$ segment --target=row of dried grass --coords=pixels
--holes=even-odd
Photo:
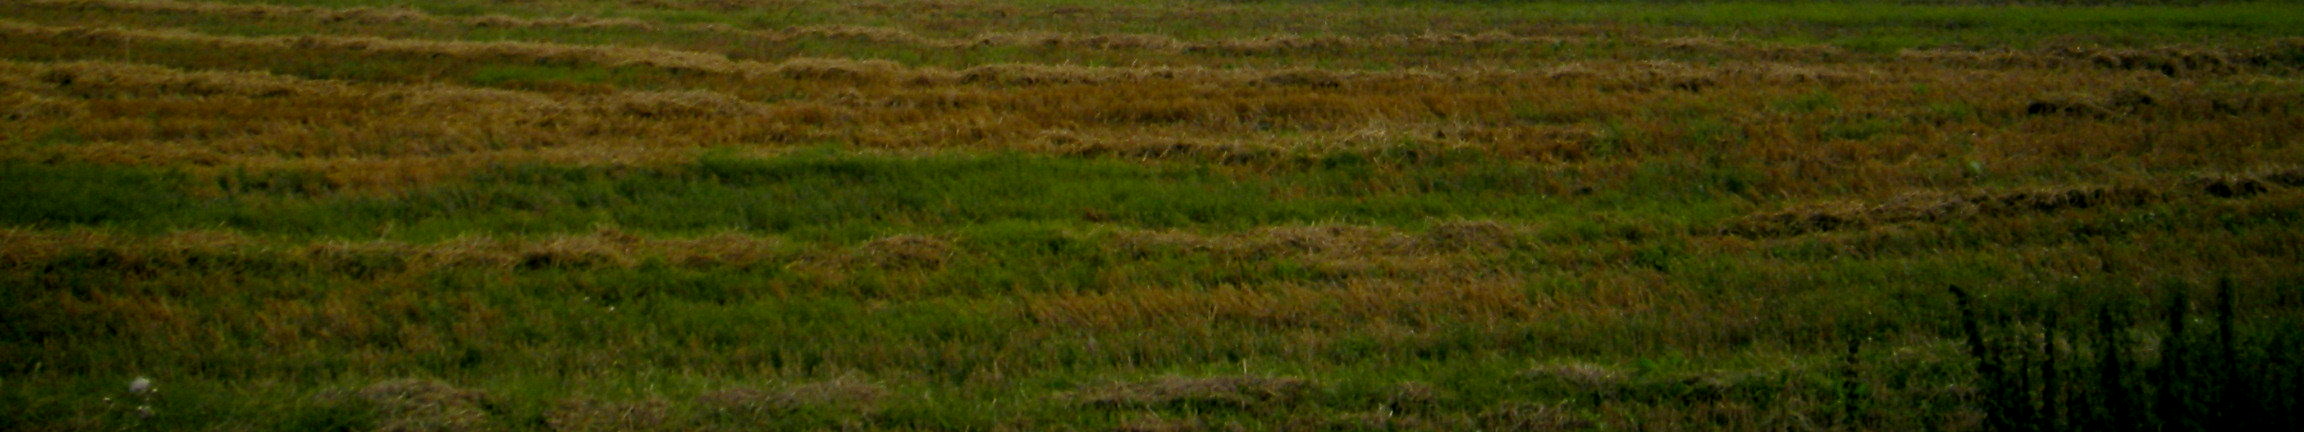
[[[548,27],[582,29],[618,28],[638,30],[679,29],[781,42],[810,38],[837,39],[949,49],[992,45],[1074,49],[1149,50],[1233,55],[1350,49],[1392,50],[1425,47],[1467,47],[1501,45],[1553,45],[1604,42],[1613,46],[1652,46],[1663,50],[1779,61],[1826,62],[1853,60],[1856,56],[1832,46],[1765,44],[1741,40],[1686,36],[1665,38],[1617,37],[1601,41],[1568,36],[1511,34],[1502,32],[1397,34],[1374,36],[1317,36],[1281,35],[1205,41],[1184,41],[1157,34],[1080,34],[1041,32],[993,33],[954,38],[924,36],[896,28],[843,25],[804,26],[775,30],[744,29],[720,24],[666,25],[624,18],[563,17],[559,18],[522,18],[494,15],[471,17],[438,16],[401,8],[333,8],[170,1],[78,0],[36,0],[24,6],[153,13],[199,13],[251,18],[292,16],[329,22],[440,24],[479,27]],[[1894,60],[2004,67],[2090,67],[2158,71],[2169,75],[2214,74],[2269,70],[2293,70],[2302,65],[2292,63],[2304,49],[2304,39],[2288,38],[2255,46],[2214,48],[2189,46],[2119,47],[2062,45],[2036,50],[1965,50],[1942,48],[1899,51]]]
[[[707,90],[617,91],[576,94],[555,94],[431,84],[372,84],[309,79],[258,72],[191,71],[141,64],[93,61],[57,63],[23,63],[0,61],[0,77],[20,78],[6,82],[6,114],[17,119],[44,119],[72,125],[94,138],[107,141],[128,141],[163,137],[101,132],[108,119],[84,117],[92,106],[114,111],[133,105],[168,111],[187,109],[214,111],[238,109],[242,112],[189,115],[182,120],[197,122],[225,121],[239,125],[215,138],[226,140],[259,132],[289,132],[264,128],[251,130],[248,125],[273,117],[317,116],[280,125],[325,127],[335,133],[346,132],[342,127],[327,127],[311,120],[413,129],[439,129],[451,125],[498,126],[488,138],[500,142],[515,141],[521,130],[555,135],[675,120],[711,122],[730,117],[753,117],[788,112]],[[423,133],[398,132],[401,137],[458,133],[448,130]],[[346,109],[359,114],[351,117],[318,114]]]
[[[167,14],[198,14],[250,19],[285,17],[307,18],[329,23],[384,24],[443,24],[490,28],[532,28],[541,27],[583,29],[619,28],[641,30],[658,29],[657,25],[642,20],[575,16],[550,18],[526,18],[501,15],[461,16],[441,16],[406,7],[363,7],[335,8],[311,6],[209,2],[193,2],[169,0],[22,0],[20,6],[79,10]]]
[[[2168,76],[2218,75],[2248,72],[2271,73],[2296,71],[2304,66],[2296,61],[2304,56],[2304,38],[2286,38],[2271,40],[2255,46],[2220,48],[2189,46],[2132,47],[2058,46],[2035,50],[2009,50],[1906,49],[1898,51],[1896,61],[1986,67],[2037,68],[2066,68],[2085,67],[2158,72]]]
[[[612,231],[519,241],[472,236],[425,245],[388,241],[322,241],[298,245],[253,239],[233,232],[185,231],[155,237],[73,231],[0,231],[0,268],[31,272],[107,271],[137,279],[206,272],[316,272],[368,279],[397,279],[452,269],[534,270],[541,269],[615,269],[665,265],[694,269],[765,267],[781,268],[833,286],[857,276],[927,282],[950,263],[971,254],[949,241],[923,236],[894,236],[847,246],[790,246],[776,239],[727,234],[697,238],[642,238]],[[1511,285],[1497,282],[1493,259],[1475,259],[1449,253],[1351,256],[1334,249],[1319,250],[1303,237],[1263,240],[1293,250],[1285,255],[1218,259],[1226,263],[1191,279],[1248,281],[1276,265],[1322,274],[1321,279],[1350,282],[1340,286],[1281,286],[1208,290],[1144,289],[1125,292],[1034,297],[1020,306],[1031,320],[1083,328],[1119,328],[1163,322],[1245,322],[1305,327],[1337,324],[1336,316],[1353,316],[1348,322],[1393,322],[1416,326],[1435,315],[1487,320],[1522,319],[1538,310],[1594,302],[1622,305],[1623,298],[1601,296],[1585,299],[1531,299]],[[1534,261],[1550,267],[1621,267],[1632,251],[1618,246],[1569,250],[1537,250]],[[1139,272],[1173,270],[1157,263],[1225,252],[1178,252],[1134,266],[1127,257],[1103,276],[1121,284],[1147,277],[1172,279],[1178,275],[1135,275]],[[1123,258],[1135,238],[1122,234],[1095,242]],[[1427,237],[1441,238],[1466,235],[1459,230],[1434,229]],[[1478,250],[1475,256],[1502,254],[1504,250]]]
[[[107,43],[165,42],[197,44],[226,49],[314,50],[356,52],[438,59],[478,61],[507,61],[652,67],[670,70],[706,73],[739,73],[741,65],[723,55],[663,49],[507,41],[480,42],[407,39],[358,36],[273,36],[255,37],[223,36],[169,29],[133,29],[109,27],[48,26],[0,20],[0,37]]]
[[[1401,230],[1349,225],[1326,225],[1265,227],[1238,233],[1211,236],[1178,231],[1140,231],[1117,233],[1115,239],[1117,249],[1134,256],[1181,252],[1210,253],[1246,258],[1282,255],[1330,255],[1363,257],[1375,255],[1423,255],[1469,251],[1476,252],[1502,250],[1523,244],[1534,231],[1532,227],[1485,220],[1441,221],[1422,233],[1412,233]]]
[[[1185,88],[1142,86],[1135,96],[1069,89],[1064,94],[968,93],[929,90],[869,97],[837,94],[825,101],[795,101],[765,106],[707,90],[617,92],[565,95],[441,85],[364,84],[306,79],[255,72],[185,71],[146,65],[109,62],[66,63],[0,63],[0,77],[7,77],[9,117],[67,122],[93,140],[108,142],[197,138],[230,147],[232,141],[259,139],[253,133],[290,135],[333,134],[329,142],[356,143],[361,130],[378,126],[404,130],[390,136],[435,136],[453,141],[485,141],[514,148],[533,147],[522,142],[567,142],[575,138],[670,132],[674,135],[716,134],[723,137],[822,139],[833,137],[796,133],[799,126],[839,129],[855,134],[849,140],[880,147],[913,147],[922,142],[1017,142],[1077,153],[1142,154],[1154,150],[1138,144],[1107,145],[1041,133],[1048,123],[1192,123],[1198,130],[1260,128],[1278,119],[1305,125],[1366,125],[1370,119],[1419,117],[1434,114],[1461,116],[1491,115],[1504,107],[1495,97],[1439,98],[1388,101],[1334,94],[1310,94],[1243,88],[1226,95]],[[140,105],[143,110],[235,110],[239,112],[170,116],[166,122],[115,122],[76,116],[92,105],[114,112]],[[424,143],[401,139],[388,149],[397,153],[428,152]],[[272,128],[248,128],[274,115],[305,116]],[[170,102],[183,97],[238,97],[248,101]],[[841,123],[886,121],[910,123],[858,129]],[[325,126],[322,122],[348,122],[368,127],[326,127],[327,131],[295,131]],[[358,116],[322,116],[330,107],[355,110]],[[260,151],[292,151],[320,155],[309,149],[255,147]],[[232,119],[228,128],[200,132],[222,119]],[[984,117],[986,107],[1015,112]],[[1061,98],[1074,104],[1046,104],[1033,101]],[[257,112],[292,104],[302,110]],[[973,116],[939,119],[939,112]],[[719,121],[728,117],[747,118],[748,122]]]
[[[1595,39],[1571,36],[1516,34],[1497,31],[1470,33],[1432,32],[1368,36],[1334,35],[1311,36],[1284,34],[1190,42],[1157,34],[1082,34],[1038,31],[986,33],[960,37],[934,37],[896,28],[850,25],[815,25],[776,29],[750,29],[720,24],[663,24],[626,18],[571,17],[527,18],[498,15],[470,16],[442,16],[404,8],[344,8],[151,0],[30,0],[21,6],[112,12],[219,15],[245,19],[300,18],[326,23],[391,24],[424,24],[495,28],[621,29],[647,31],[677,30],[760,39],[767,42],[785,42],[801,39],[833,39],[945,49],[990,46],[1112,50],[1144,50],[1232,55],[1356,49],[1366,50],[1529,45],[1534,46],[1603,42]],[[1755,58],[1820,60],[1842,57],[1847,53],[1829,46],[1771,45],[1748,41],[1695,37],[1664,38],[1620,37],[1605,40],[1606,44],[1654,46],[1670,50],[1700,52]]]
[[[1685,120],[1673,110],[1709,109],[1752,141],[1710,150],[1730,160],[1786,161],[1767,170],[1767,185],[1792,189],[1819,179],[1849,179],[1862,169],[1888,186],[1921,174],[1908,167],[1863,165],[1949,151],[1952,133],[1981,133],[1984,155],[1998,167],[2038,166],[2071,158],[2131,155],[2147,136],[2160,151],[2135,157],[2168,160],[2180,149],[2211,150],[2211,142],[2273,139],[2293,130],[2297,93],[2240,93],[2143,74],[2037,73],[1913,68],[1837,86],[1833,111],[1769,111],[1769,103],[1814,89],[1788,80],[1776,85],[1710,85],[1698,96],[1667,89],[1609,90],[1567,82],[1511,83],[1367,83],[1307,92],[1298,87],[1181,85],[1167,82],[1048,87],[860,85],[807,87],[803,98],[770,104],[749,103],[727,92],[783,93],[727,84],[806,85],[770,77],[759,81],[715,82],[709,91],[557,93],[499,90],[443,85],[377,84],[311,80],[261,73],[186,71],[124,63],[0,64],[0,115],[15,120],[5,132],[26,137],[67,129],[87,144],[21,148],[12,159],[233,168],[245,163],[325,173],[327,189],[407,186],[485,161],[513,161],[526,151],[541,159],[583,154],[641,163],[674,162],[692,146],[843,142],[865,147],[906,149],[993,148],[1088,156],[1219,161],[1259,169],[1333,154],[1382,152],[1392,148],[1463,151],[1522,160],[1564,163],[1594,180],[1545,193],[1598,188],[1617,176],[1602,168],[1687,153]],[[1935,123],[1909,125],[1911,136],[1815,144],[1817,125],[1867,118],[1921,118]],[[1925,104],[1974,103],[1974,117],[1930,119]],[[1679,64],[1628,64],[1627,70],[1680,71]],[[1940,87],[1942,95],[1910,95],[1915,82]],[[2293,80],[2266,78],[2233,85],[2277,87]],[[2077,93],[2076,103],[2035,96]],[[2089,106],[2104,107],[2106,115],[2084,114]]]
[[[2108,206],[2131,206],[2148,204],[2191,195],[2204,195],[2226,198],[2242,197],[2270,192],[2275,188],[2304,187],[2304,169],[2270,169],[2246,174],[2220,174],[2199,176],[2189,181],[2153,185],[2109,186],[2085,186],[1957,193],[1931,192],[1907,193],[1883,202],[1871,203],[1846,201],[1808,204],[1777,211],[1753,215],[1732,223],[1722,231],[1732,234],[1765,236],[1790,235],[1907,222],[1939,222],[2000,215],[2047,212]]]
[[[1346,106],[1307,107],[1301,114],[1263,108],[1146,128],[1142,120],[1106,117],[1113,113],[1157,109],[1164,99],[1090,92],[1034,95],[1030,99],[1119,102],[1047,106],[988,99],[939,106],[908,95],[869,101],[789,101],[752,116],[672,118],[588,114],[588,109],[550,115],[474,102],[412,105],[356,98],[236,99],[224,98],[91,100],[20,91],[0,95],[0,107],[23,113],[11,133],[34,136],[65,126],[87,143],[19,148],[9,159],[174,167],[216,179],[238,168],[312,173],[317,181],[296,186],[308,194],[415,187],[477,167],[545,161],[593,166],[677,164],[692,160],[695,145],[728,144],[765,145],[833,141],[896,149],[1015,149],[1069,155],[1222,162],[1247,170],[1282,169],[1353,154],[1379,164],[1415,162],[1392,159],[1436,152],[1548,162],[1561,179],[1540,183],[1540,194],[1571,194],[1623,183],[1625,170],[1644,160],[1685,154],[1682,122],[1641,114],[1642,97],[1594,97],[1572,108],[1623,120],[1605,129],[1589,124],[1512,126],[1509,118],[1458,124],[1421,121],[1411,114],[1355,113]],[[2118,158],[2149,164],[2186,164],[2178,151],[2217,151],[2216,142],[2277,139],[2298,125],[2275,110],[2218,110],[2181,92],[2161,92],[2160,102],[2117,117],[2026,116],[2023,95],[1983,109],[1986,116],[1912,130],[1913,137],[1818,142],[1801,124],[1828,123],[1847,114],[1819,113],[1733,120],[1754,143],[1712,149],[1728,160],[1782,161],[1758,167],[1762,186],[1794,194],[1809,188],[1889,190],[1942,182],[1939,165],[1897,164],[1900,160],[1958,149],[2011,174],[2047,168],[2071,158]],[[1480,103],[1449,97],[1462,105],[1437,112],[1452,118],[1481,114]],[[1257,124],[1306,118],[1281,130],[1259,130]],[[1977,123],[2016,121],[2019,128],[1984,130]],[[1927,115],[1883,109],[1867,116]],[[1951,139],[1957,135],[1982,145],[1964,149]],[[1246,108],[1204,103],[1210,112]],[[2147,136],[2159,151],[2141,154]],[[40,112],[76,112],[80,115],[48,116]]]
[[[468,237],[429,244],[415,244],[393,241],[324,241],[286,249],[294,264],[319,268],[398,272],[450,267],[515,268],[630,268],[649,260],[689,267],[810,265],[852,268],[931,270],[941,267],[964,253],[952,241],[932,236],[904,235],[885,237],[834,250],[809,251],[775,238],[728,233],[692,238],[648,238],[605,227],[591,233],[522,240]],[[1350,226],[1278,227],[1213,237],[1174,231],[1110,233],[1109,247],[1123,255],[1209,253],[1242,258],[1266,258],[1276,256],[1325,256],[1345,258],[1381,255],[1414,257],[1463,252],[1492,252],[1519,245],[1529,228],[1487,221],[1444,221],[1416,236],[1391,229]],[[0,231],[0,267],[24,269],[77,264],[102,265],[130,272],[229,264],[232,256],[252,261],[280,250],[277,244],[231,231],[184,231],[156,237],[134,236],[87,231],[45,231],[14,229]]]
[[[1393,275],[1410,281],[1383,280],[1381,276],[1358,276],[1320,283],[1204,288],[1146,287],[1111,293],[1034,295],[1020,298],[1021,313],[1033,323],[1061,328],[1113,331],[1159,326],[1194,328],[1247,325],[1263,328],[1372,330],[1384,328],[1419,328],[1440,319],[1461,323],[1501,323],[1541,317],[1565,318],[1567,314],[1606,309],[1626,310],[1644,307],[1637,302],[1625,303],[1621,299],[1540,297],[1514,287],[1517,281],[1468,264],[1458,264],[1455,275]],[[1364,333],[1371,337],[1411,337],[1415,335]]]
[[[606,401],[582,397],[566,397],[547,409],[540,420],[543,426],[555,431],[595,431],[694,430],[706,423],[760,424],[804,409],[844,416],[862,416],[877,412],[889,395],[885,387],[859,379],[847,377],[768,388],[740,387],[705,392],[693,401],[711,421],[702,423],[677,415],[671,402],[656,398],[625,401]],[[493,430],[502,426],[497,399],[484,390],[464,388],[442,381],[429,379],[399,379],[380,382],[349,391],[323,392],[319,401],[371,413],[374,431],[425,431],[448,432]]]
[[[1163,407],[1249,409],[1268,410],[1282,408],[1305,397],[1316,385],[1310,380],[1293,377],[1233,376],[1197,377],[1166,376],[1140,381],[1112,383],[1079,390],[1063,397],[1091,406],[1112,407]]]
[[[864,415],[879,411],[891,394],[884,386],[853,377],[842,377],[829,380],[790,385],[776,388],[740,387],[709,392],[695,398],[698,403],[709,408],[712,415],[742,418],[776,417],[803,410],[821,410],[851,416]]]
[[[257,37],[222,36],[180,31],[37,25],[0,21],[0,36],[100,43],[192,43],[224,49],[261,49],[291,51],[339,51],[354,55],[383,55],[487,63],[589,64],[610,67],[644,67],[745,77],[775,76],[790,79],[925,86],[966,84],[1016,86],[1055,85],[1095,85],[1155,81],[1306,88],[1416,84],[1499,84],[1530,81],[1594,83],[1606,88],[1676,88],[1690,90],[1741,83],[1811,83],[1840,84],[1863,81],[1881,74],[1860,66],[1753,62],[1701,65],[1669,61],[1582,62],[1531,70],[1472,68],[1440,70],[1347,71],[1301,68],[1267,69],[1216,69],[1197,67],[1117,67],[1035,64],[992,64],[956,70],[936,67],[909,67],[883,60],[797,58],[771,63],[735,60],[719,54],[665,49],[502,41],[490,42],[444,41],[344,36],[279,36]]]
[[[49,232],[11,229],[0,232],[6,244],[0,247],[0,267],[29,270],[60,266],[93,266],[129,273],[146,273],[218,266],[307,267],[365,275],[387,274],[455,267],[515,269],[528,268],[630,268],[649,260],[689,267],[786,265],[803,253],[777,238],[726,233],[693,238],[644,238],[609,229],[586,234],[554,236],[535,240],[507,240],[481,236],[460,238],[431,244],[415,244],[393,241],[324,241],[283,248],[274,243],[230,231],[182,231],[154,237],[134,236],[88,231]]]

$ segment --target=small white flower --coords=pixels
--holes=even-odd
[[[154,411],[148,406],[143,406],[141,405],[136,408],[136,415],[140,418],[149,418],[154,415]]]
[[[149,393],[153,391],[153,382],[149,378],[143,377],[138,377],[129,383],[129,390],[132,394],[136,394],[140,395]]]

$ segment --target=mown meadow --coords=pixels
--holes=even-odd
[[[0,0],[0,356],[0,430],[59,430],[2295,430],[2304,406],[2304,73],[2304,6],[2289,2],[1574,2],[1086,0]]]

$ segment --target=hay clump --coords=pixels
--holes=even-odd
[[[2000,215],[2049,212],[2106,206],[2137,205],[2159,201],[2164,198],[2161,191],[2141,187],[2119,186],[2074,186],[2068,187],[1960,194],[1933,192],[1908,193],[1880,203],[1838,202],[1815,203],[1748,217],[1724,230],[1729,233],[1748,235],[1787,235],[1915,221],[1941,221]]]
[[[1517,227],[1495,221],[1479,220],[1460,220],[1442,222],[1434,225],[1417,239],[1419,244],[1426,250],[1495,250],[1502,249],[1516,242],[1521,230]]]
[[[2159,98],[2144,92],[2133,90],[2121,90],[2109,94],[2099,95],[2068,93],[2043,96],[2026,105],[2025,113],[2029,115],[2063,115],[2103,119],[2127,115],[2159,103]]]
[[[1105,69],[1066,65],[1022,64],[994,64],[974,67],[961,71],[959,77],[962,82],[1013,85],[1093,84],[1109,82],[1123,77],[1121,73]]]
[[[280,76],[262,72],[192,72],[156,66],[107,62],[81,61],[41,67],[35,76],[38,81],[67,92],[88,95],[166,95],[269,97],[306,96],[346,92],[347,87],[336,83]]]
[[[608,402],[589,399],[569,399],[561,402],[545,414],[544,422],[551,430],[567,432],[591,432],[672,430],[668,424],[670,406],[667,402],[655,399],[623,402]]]
[[[358,390],[355,396],[375,409],[379,416],[376,430],[393,432],[448,431],[467,431],[486,430],[488,421],[487,396],[483,391],[458,388],[440,381],[416,379],[404,379],[378,383]]]
[[[1522,372],[1521,376],[1535,381],[1560,384],[1574,390],[1586,392],[1609,392],[1624,385],[1627,379],[1624,374],[1601,365],[1590,363],[1575,362],[1541,366]]]
[[[1339,88],[1345,84],[1345,78],[1337,73],[1324,70],[1304,68],[1293,68],[1267,74],[1252,81],[1256,85],[1320,88]]]
[[[865,263],[883,268],[908,269],[927,269],[940,268],[953,258],[957,248],[949,241],[933,237],[917,235],[899,235],[874,240],[861,244],[851,251],[852,257]]]
[[[1547,431],[1579,430],[1595,427],[1595,423],[1568,410],[1564,404],[1548,405],[1522,401],[1514,401],[1505,403],[1484,411],[1479,415],[1477,421],[1488,430]]]
[[[877,412],[889,394],[886,388],[850,377],[792,386],[780,389],[734,388],[710,392],[699,396],[695,401],[713,414],[723,416],[772,416],[801,411],[825,411],[858,414]]]
[[[1303,378],[1243,376],[1194,377],[1169,376],[1141,381],[1117,383],[1083,389],[1070,395],[1072,400],[1086,405],[1102,407],[1196,407],[1246,409],[1272,407],[1294,403],[1314,389],[1313,382]]]
[[[85,103],[75,100],[48,97],[23,91],[12,91],[0,94],[0,118],[5,120],[54,119],[72,118],[86,113]]]
[[[701,90],[685,90],[664,92],[650,91],[622,92],[606,98],[597,104],[605,113],[646,118],[688,118],[733,116],[755,114],[762,112],[756,105],[721,93]]]
[[[901,75],[903,67],[894,62],[885,60],[863,60],[820,58],[795,58],[778,64],[770,69],[774,74],[790,79],[865,82],[883,82],[895,80]]]

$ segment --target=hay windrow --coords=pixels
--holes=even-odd
[[[1295,402],[1316,387],[1312,381],[1294,377],[1235,376],[1200,377],[1167,376],[1148,380],[1110,384],[1076,391],[1069,398],[1085,405],[1097,407],[1136,407],[1187,406],[1230,409],[1276,409]]]
[[[377,430],[390,431],[482,431],[491,427],[489,423],[488,394],[482,391],[459,388],[439,381],[414,379],[381,382],[361,389],[354,393],[361,400],[373,406],[379,415]]]
[[[533,18],[498,15],[462,16],[437,15],[407,8],[340,8],[152,0],[28,0],[23,6],[66,9],[145,13],[218,15],[254,19],[300,18],[332,23],[453,25],[483,28],[556,28],[586,30],[681,31],[751,38],[778,43],[802,39],[828,39],[917,46],[935,49],[959,49],[992,45],[1015,47],[1237,54],[1273,54],[1346,49],[1480,48],[1503,45],[1540,46],[1596,42],[1587,37],[1544,34],[1516,34],[1499,31],[1463,32],[1425,32],[1368,36],[1280,34],[1252,37],[1188,41],[1165,35],[1129,33],[1084,34],[1053,32],[987,32],[969,36],[943,37],[929,36],[898,28],[851,25],[806,25],[769,29],[744,28],[717,23],[669,24],[627,18],[578,16]],[[1665,49],[1784,59],[1831,59],[1846,55],[1835,48],[1820,46],[1782,46],[1746,41],[1683,36],[1660,38],[1616,38],[1608,42],[1650,45]]]
[[[2304,175],[2293,169],[2267,169],[2245,174],[2210,174],[2195,176],[2192,180],[2145,186],[2081,186],[1956,193],[1934,192],[1907,193],[1888,200],[1870,203],[1847,201],[1812,203],[1778,211],[1753,215],[1732,223],[1721,231],[1731,234],[1755,236],[1781,236],[1910,222],[1944,222],[2005,215],[2050,212],[2112,206],[2136,206],[2192,197],[2239,198],[2267,193],[2276,188],[2290,188],[2304,185]]]
[[[780,416],[803,410],[824,410],[852,415],[879,412],[891,392],[881,385],[853,378],[837,378],[829,380],[796,384],[776,388],[740,387],[711,391],[698,396],[695,402],[709,409],[712,415],[740,418]]]

